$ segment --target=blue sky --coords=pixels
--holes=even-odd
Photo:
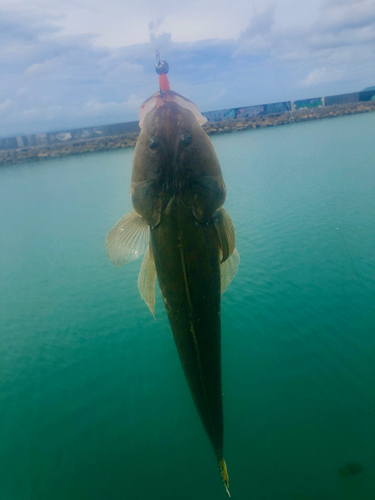
[[[375,2],[371,0],[281,0],[277,1],[259,0],[192,0],[188,2],[180,0],[106,0],[0,0],[0,72],[0,136],[39,132],[136,120],[140,104],[159,88],[154,68],[156,47],[169,64],[171,88],[195,102],[201,111],[358,91],[375,84]]]

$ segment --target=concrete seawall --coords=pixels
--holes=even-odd
[[[139,128],[138,121],[115,124],[77,129],[46,133],[34,134],[5,138],[0,139],[0,150],[4,150],[21,149],[38,146],[43,146],[55,144],[64,144],[75,141],[84,141],[94,139],[99,139],[105,137],[124,135],[134,133],[139,134]]]

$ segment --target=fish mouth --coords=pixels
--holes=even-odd
[[[148,114],[153,110],[164,106],[167,104],[174,103],[178,105],[182,108],[188,110],[193,114],[199,125],[202,125],[207,122],[207,118],[204,117],[200,112],[197,106],[193,102],[177,93],[173,91],[169,90],[165,90],[154,94],[142,104],[139,110],[139,115],[140,119],[139,124],[140,128],[142,128],[145,119]]]

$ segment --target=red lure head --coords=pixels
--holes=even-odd
[[[157,50],[157,61],[155,67],[157,74],[159,74],[159,84],[160,90],[161,92],[165,90],[170,90],[170,87],[168,79],[167,74],[169,70],[169,66],[167,62],[163,60],[164,61],[160,61],[160,54]]]
[[[159,75],[159,86],[161,91],[168,90],[170,90],[170,86],[167,75],[164,73],[163,73]]]

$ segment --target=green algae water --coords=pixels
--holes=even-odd
[[[0,168],[0,500],[118,500],[122,499],[217,500],[226,498],[213,453],[189,393],[159,292],[156,297],[156,322],[138,293],[137,280],[141,259],[117,269],[106,257],[105,236],[118,219],[131,210],[130,189],[132,150],[121,150]],[[222,340],[225,454],[233,500],[375,500],[375,113],[218,136],[213,138],[227,187],[226,208],[234,222],[241,261],[237,275],[222,299]]]

